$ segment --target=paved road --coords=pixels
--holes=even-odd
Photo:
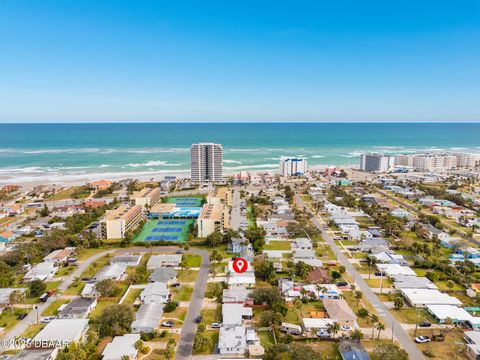
[[[18,337],[25,332],[30,325],[37,322],[37,312],[40,319],[42,313],[55,299],[53,296],[44,303],[37,304],[37,310],[32,310],[28,315],[28,316],[18,323],[0,339],[1,340],[10,340],[14,339]],[[66,290],[73,282],[76,277],[79,277],[82,272],[86,270],[89,265],[99,258],[115,250],[109,250],[104,252],[98,253],[79,264],[79,265],[72,273],[67,276],[65,276],[63,282],[59,285],[57,290],[62,291]]]
[[[202,262],[196,282],[188,312],[181,331],[179,344],[177,350],[175,360],[188,360],[192,354],[194,338],[197,329],[197,325],[194,320],[200,315],[200,313],[205,292],[210,269],[209,252],[204,250],[193,249],[189,251],[196,253],[202,257]]]
[[[233,190],[232,200],[232,204],[231,217],[230,224],[232,228],[236,230],[240,228],[241,221],[242,219],[240,207],[240,192],[236,189]]]
[[[353,276],[356,287],[361,290],[364,296],[375,308],[387,327],[393,328],[393,332],[400,345],[408,354],[411,359],[416,360],[425,359],[421,352],[412,341],[409,336],[402,327],[401,323],[396,320],[391,314],[383,302],[381,302],[348,259],[341,251],[324,228],[325,222],[320,222],[319,217],[315,216],[310,212],[312,215],[312,221],[317,227],[321,231],[323,239],[327,242],[334,252],[338,260],[346,269],[347,273]],[[300,196],[296,195],[296,202],[302,207],[307,207]]]

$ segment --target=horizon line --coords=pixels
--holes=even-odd
[[[354,120],[350,121],[37,121],[30,121],[8,122],[0,121],[0,125],[23,125],[21,124],[29,125],[36,124],[40,125],[45,124],[70,124],[74,125],[83,124],[180,124],[258,124],[480,124],[480,120],[466,121],[384,121],[357,121]]]

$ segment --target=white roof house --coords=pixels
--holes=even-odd
[[[242,304],[234,303],[227,303],[222,305],[222,322],[224,327],[238,326],[242,325],[244,318],[251,318],[253,315],[252,308],[246,307]]]
[[[297,238],[293,240],[294,247],[297,249],[311,250],[313,247],[312,242],[307,238]]]
[[[10,299],[9,301],[10,295],[11,293],[18,290],[24,293],[26,292],[26,289],[24,288],[0,288],[0,305],[5,305],[10,303]]]
[[[283,258],[284,254],[290,254],[291,252],[291,250],[263,250],[262,253],[270,260],[279,260]]]
[[[26,283],[34,280],[39,280],[44,281],[53,277],[58,269],[53,262],[41,262],[33,267],[31,270],[26,273],[23,279]]]
[[[146,286],[140,295],[140,299],[145,303],[153,302],[163,304],[167,302],[170,296],[170,291],[165,283],[158,282],[154,282],[146,285]]]
[[[407,264],[407,262],[403,256],[399,254],[395,254],[394,252],[388,251],[386,252],[382,252],[372,255],[379,263],[398,264],[402,266],[408,265]]]
[[[131,328],[133,333],[147,332],[149,333],[154,331],[158,326],[160,322],[163,315],[163,304],[153,303],[145,303],[141,305],[136,314],[136,320],[131,324]]]
[[[455,323],[468,322],[472,324],[474,329],[480,327],[480,318],[473,316],[464,309],[460,307],[449,305],[427,305],[427,310],[441,323],[445,323],[446,319],[449,318]]]
[[[140,263],[142,256],[143,255],[132,255],[128,254],[126,255],[121,255],[115,256],[110,259],[110,263],[113,264],[119,264],[127,266],[138,266]]]
[[[414,270],[407,266],[403,266],[398,264],[378,264],[376,265],[378,269],[378,270],[383,272],[389,277],[393,277],[398,275],[415,276],[417,275]]]
[[[81,296],[84,297],[94,297],[96,298],[100,296],[100,294],[96,289],[96,284],[94,283],[86,283],[81,293]]]
[[[298,250],[294,250],[293,257],[293,263],[297,263],[301,261],[307,264],[315,267],[319,267],[323,266],[323,265],[322,261],[316,258],[316,254],[315,250],[310,250],[296,249]]]
[[[229,274],[228,278],[227,279],[227,284],[230,286],[246,286],[246,287],[255,285],[256,280],[255,279],[255,275],[253,272],[235,273],[236,272]]]
[[[84,319],[54,319],[34,337],[33,341],[36,342],[44,342],[43,341],[56,343],[62,346],[65,346],[72,342],[81,342],[88,328],[88,320]]]
[[[152,255],[149,259],[147,263],[147,269],[152,270],[159,267],[178,267],[182,259],[182,255],[180,254],[159,254],[157,255]]]
[[[447,294],[434,289],[401,289],[401,292],[411,306],[421,307],[425,307],[428,305],[450,305],[461,306],[462,304],[460,300]]]
[[[245,327],[241,326],[230,327],[228,328],[222,326],[220,329],[219,338],[218,348],[221,355],[243,355],[245,352],[247,347],[246,338],[246,331]]]
[[[116,280],[120,280],[125,273],[126,269],[126,266],[122,264],[112,264],[106,266],[99,271],[98,271],[96,275],[94,275],[92,279],[96,281],[99,281],[107,279]]]
[[[103,352],[102,351],[103,360],[117,360],[121,359],[125,356],[128,356],[129,359],[136,359],[138,349],[136,349],[135,344],[140,338],[140,334],[126,334],[122,336],[116,336],[112,342],[108,343]]]
[[[224,304],[227,303],[245,303],[246,300],[249,299],[249,295],[251,291],[243,287],[237,287],[233,288],[225,289],[223,291],[222,301]]]
[[[437,286],[433,283],[426,277],[421,277],[406,275],[396,275],[392,277],[394,287],[397,289],[407,288],[420,289],[437,289]]]

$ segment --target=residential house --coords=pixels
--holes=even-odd
[[[423,308],[429,305],[449,305],[460,306],[463,304],[457,298],[441,292],[435,289],[401,289],[400,291],[410,306],[419,308]]]
[[[142,332],[151,333],[158,327],[162,318],[163,314],[163,304],[152,302],[143,303],[138,310],[135,315],[136,319],[131,325],[132,332],[137,334]]]
[[[166,283],[164,284],[170,285],[176,282],[177,280],[177,271],[171,268],[155,268],[155,270],[150,274],[149,281],[152,282],[157,282]]]
[[[219,335],[218,350],[221,355],[244,355],[247,348],[246,335],[246,330],[244,326],[240,326],[226,327],[222,326],[220,329]]]
[[[140,300],[145,303],[153,302],[163,304],[169,301],[170,296],[170,292],[165,283],[154,282],[146,285],[146,286],[140,295]]]
[[[41,343],[45,342],[48,343],[68,345],[73,342],[78,343],[82,343],[88,328],[88,320],[84,319],[54,319],[45,326],[33,339],[33,343]]]
[[[345,326],[354,327],[356,323],[356,316],[351,309],[348,304],[344,299],[323,299],[323,303],[324,307],[327,312],[329,318],[335,321],[341,325],[341,326]]]
[[[97,302],[96,298],[90,297],[79,297],[73,299],[60,310],[58,314],[58,319],[86,319],[87,317],[96,306]]]
[[[222,323],[224,327],[228,327],[239,326],[243,324],[243,319],[251,319],[253,316],[253,311],[251,307],[246,307],[242,304],[236,303],[225,303],[222,307]]]
[[[97,281],[106,280],[104,279],[117,280],[121,280],[121,279],[124,275],[126,270],[126,266],[119,264],[111,264],[106,266],[99,271],[92,278],[92,280]]]
[[[75,252],[75,248],[73,247],[67,247],[67,248],[55,250],[48,255],[44,258],[44,261],[49,262],[51,262],[55,264],[62,264],[67,262],[69,257]]]
[[[102,360],[116,360],[123,359],[133,360],[137,359],[138,350],[136,346],[136,342],[140,340],[140,334],[126,334],[122,336],[116,336],[111,342],[107,344],[102,353]]]
[[[326,270],[322,268],[318,267],[311,270],[308,274],[308,279],[310,283],[315,284],[327,284],[331,282],[331,278],[327,270]]]
[[[345,340],[341,340],[338,349],[343,360],[370,360],[369,356],[365,349],[359,341],[351,340],[343,339]]]
[[[229,288],[223,290],[222,300],[223,304],[231,303],[242,304],[248,306],[253,306],[253,300],[250,294],[252,292],[244,287],[235,287],[233,288]]]
[[[293,255],[293,261],[295,264],[301,261],[311,266],[316,267],[320,267],[323,265],[322,261],[316,258],[316,254],[315,250],[294,250]]]
[[[52,278],[58,269],[53,262],[41,262],[33,267],[24,275],[23,280],[25,282],[29,282],[35,280],[39,280],[44,281],[48,279]]]
[[[159,267],[178,267],[181,262],[182,258],[182,254],[159,254],[157,255],[152,255],[149,259],[147,263],[147,269],[152,270]]]
[[[140,260],[141,262],[142,255],[119,255],[111,258],[110,261],[111,264],[118,264],[123,265],[127,267],[134,267],[140,265]]]

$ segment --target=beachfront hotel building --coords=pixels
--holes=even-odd
[[[279,168],[281,176],[299,176],[304,175],[307,171],[307,160],[303,158],[287,157],[282,157],[280,161],[280,168]]]
[[[387,172],[393,169],[394,163],[394,157],[388,156],[381,154],[362,154],[360,157],[360,170],[370,172]]]
[[[192,144],[191,149],[191,178],[192,182],[202,183],[207,182],[223,182],[223,150],[222,145],[211,143],[199,143],[197,144]]]
[[[202,209],[199,217],[197,222],[198,230],[198,237],[206,237],[217,230],[222,231],[229,228],[229,213],[228,208],[221,204],[205,204]]]
[[[135,228],[142,219],[142,207],[139,205],[123,204],[114,210],[107,210],[104,219],[100,222],[101,232],[102,239],[120,239],[124,238],[126,232]]]
[[[133,193],[131,197],[132,204],[141,206],[143,211],[150,209],[155,205],[161,201],[161,193],[160,188],[150,188],[146,187],[141,190]]]
[[[227,206],[231,206],[232,204],[232,191],[229,189],[225,187],[218,187],[220,188],[215,188],[209,191],[208,195],[207,196],[207,203],[210,204],[222,204]]]
[[[474,168],[480,166],[480,154],[458,153],[426,153],[424,154],[407,154],[395,156],[395,165],[400,166],[407,166],[419,171],[439,171],[460,168]]]

